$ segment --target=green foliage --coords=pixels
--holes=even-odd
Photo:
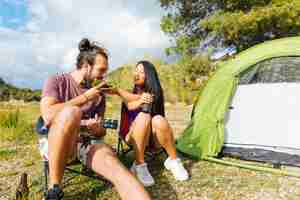
[[[195,81],[198,77],[205,76],[207,76],[212,70],[213,72],[214,67],[213,62],[212,64],[207,56],[195,56],[193,57],[189,56],[183,58],[180,63],[184,68],[185,72],[190,79],[191,81]]]
[[[17,151],[14,149],[10,150],[2,149],[4,150],[0,150],[0,161],[3,160],[8,160],[17,154]]]
[[[114,86],[121,87],[124,89],[131,90],[133,86],[133,72],[134,66],[132,65],[124,65],[113,71],[109,74],[109,82],[111,82]]]
[[[260,42],[276,38],[299,35],[300,31],[300,0],[196,0],[160,0],[161,7],[165,9],[166,14],[161,21],[161,29],[174,40],[175,46],[166,49],[167,54],[175,53],[181,55],[193,54],[192,49],[197,46],[208,37],[223,38],[225,43],[230,44],[234,43],[242,50]]]
[[[12,108],[7,111],[0,111],[0,141],[14,141],[16,140],[24,142],[25,141],[31,141],[29,140],[35,137],[34,131],[34,127],[33,122],[30,121],[28,115],[30,115],[33,113],[24,113],[27,111],[22,111],[18,108],[13,107],[15,108]],[[35,114],[34,118],[36,119],[37,117]]]
[[[168,54],[173,53],[182,55],[186,55],[187,53],[191,53],[190,49],[200,44],[201,40],[207,36],[207,33],[202,30],[197,24],[201,20],[207,16],[210,15],[218,10],[220,6],[220,1],[216,0],[197,0],[199,1],[191,0],[184,0],[186,1],[178,0],[160,0],[161,7],[165,9],[167,13],[161,20],[161,29],[169,36],[174,39],[176,45],[166,50]]]
[[[223,0],[223,6],[224,10],[229,11],[234,11],[238,10],[245,11],[251,10],[254,7],[265,6],[269,4],[273,0]]]
[[[220,12],[215,15],[208,18],[200,22],[199,26],[210,32],[214,32],[220,35],[223,35],[227,43],[235,43],[241,50],[268,39],[294,35],[299,35],[300,31],[300,1],[296,0],[293,0],[284,2],[280,1],[261,7],[254,7],[248,12],[244,12],[241,10],[234,12]]]
[[[176,53],[176,54],[180,54],[184,56],[188,56],[191,55],[191,48],[196,47],[199,45],[200,41],[196,36],[190,36],[192,37],[184,36],[180,36],[176,41],[176,47],[171,47],[166,49],[166,54],[169,55]]]
[[[24,100],[25,102],[34,101],[40,101],[41,97],[41,91],[39,90],[33,90],[25,88],[24,89],[20,89],[11,85],[6,83],[3,79],[0,78],[0,101],[8,101],[11,99],[20,100]]]
[[[6,128],[16,128],[18,126],[20,119],[20,111],[18,110],[15,111],[1,112],[0,113],[0,126]]]
[[[207,57],[199,57],[201,56],[193,57],[186,56],[177,63],[175,64],[166,64],[161,61],[152,58],[147,60],[151,61],[155,66],[158,72],[164,92],[164,95],[167,102],[175,103],[178,102],[183,102],[187,104],[192,104],[197,93],[202,84],[197,80],[205,79],[214,69],[214,65],[209,61]],[[117,83],[119,87],[131,90],[133,86],[133,72],[134,68],[133,65],[126,65],[122,67],[115,70],[109,74],[110,81]]]

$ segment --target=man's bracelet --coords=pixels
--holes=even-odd
[[[82,95],[86,98],[86,101],[89,101],[89,99],[87,95],[83,93]]]

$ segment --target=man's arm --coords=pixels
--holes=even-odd
[[[78,96],[70,100],[63,103],[60,103],[55,97],[47,96],[43,97],[41,101],[40,107],[42,116],[46,124],[47,125],[51,124],[52,121],[58,112],[60,112],[64,107],[71,106],[77,106],[79,107],[91,100],[95,99],[100,97],[100,91],[98,87],[99,86],[96,86],[86,91],[85,93]]]
[[[40,107],[41,113],[46,125],[50,125],[57,113],[61,111],[64,107],[69,106],[80,106],[84,104],[88,101],[88,99],[86,95],[81,95],[68,101],[63,103],[59,101],[60,93],[59,94],[60,88],[60,84],[62,80],[59,76],[51,76],[45,81],[42,92],[42,99],[40,105]]]
[[[53,97],[43,97],[40,104],[40,108],[42,116],[44,120],[47,125],[51,124],[52,121],[58,112],[59,113],[64,107],[69,106],[79,106],[79,107],[86,103],[88,100],[88,98],[84,95],[80,95],[68,101],[63,103],[59,103],[57,99]]]
[[[106,129],[103,127],[104,123],[104,118],[106,106],[106,99],[104,95],[103,97],[102,95],[100,104],[95,108],[96,113],[93,119],[88,119],[86,122],[86,127],[88,128],[88,132],[92,135],[96,136],[97,137],[102,137],[106,135]]]

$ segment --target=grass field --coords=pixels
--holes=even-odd
[[[191,179],[186,182],[176,182],[170,173],[164,169],[162,164],[166,156],[162,155],[149,163],[150,169],[156,181],[155,185],[147,189],[155,200],[218,200],[259,199],[264,200],[269,199],[296,200],[300,200],[300,179],[241,169],[212,163],[204,161],[197,161],[183,158],[186,167],[191,175]],[[0,103],[0,200],[13,199],[16,187],[22,172],[29,173],[30,199],[42,199],[42,162],[37,147],[37,137],[34,131],[34,125],[35,121],[39,115],[39,105],[36,103],[21,104],[15,103]],[[85,177],[78,176],[67,184],[64,190],[67,199],[115,200],[120,199],[114,187],[105,185],[99,181],[95,181]],[[180,134],[189,121],[191,107],[181,104],[167,105],[167,116],[174,130],[176,137]],[[106,117],[119,118],[119,104],[109,102],[107,107],[108,109]],[[109,132],[105,138],[106,142],[114,146],[116,142],[116,132]],[[128,166],[132,160],[132,155],[123,159]],[[9,118],[9,113],[12,113]]]

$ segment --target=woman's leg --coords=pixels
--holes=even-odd
[[[129,141],[129,143],[133,145],[135,153],[135,160],[137,165],[142,164],[145,162],[144,157],[145,149],[148,143],[150,132],[150,128],[151,118],[150,114],[147,114],[142,112],[138,114],[132,125],[131,130]]]
[[[183,181],[188,180],[189,176],[180,159],[180,158],[177,157],[175,145],[173,133],[171,128],[167,121],[163,116],[157,115],[152,118],[152,126],[154,137],[162,147],[164,147],[167,152],[169,156],[164,163],[165,168],[172,172],[176,180],[178,180]]]
[[[168,154],[171,159],[175,159],[178,157],[177,156],[174,139],[173,132],[168,122],[164,117],[160,115],[157,115],[153,117],[151,121],[152,125],[152,132],[154,135],[154,139],[166,150]]]
[[[87,160],[88,166],[92,169],[97,173],[103,176],[107,179],[113,183],[121,197],[122,200],[138,199],[145,200],[151,200],[149,195],[142,185],[124,166],[117,158],[110,147],[104,144],[98,144],[92,146],[88,154],[88,158]]]
[[[148,169],[147,164],[148,163],[145,163],[144,157],[145,149],[148,144],[150,133],[150,128],[151,118],[150,114],[143,113],[139,113],[131,127],[131,131],[129,136],[130,138],[129,142],[133,145],[135,153],[135,161],[132,166],[131,170],[137,177],[141,183],[145,186],[150,186],[154,184],[155,182]]]

